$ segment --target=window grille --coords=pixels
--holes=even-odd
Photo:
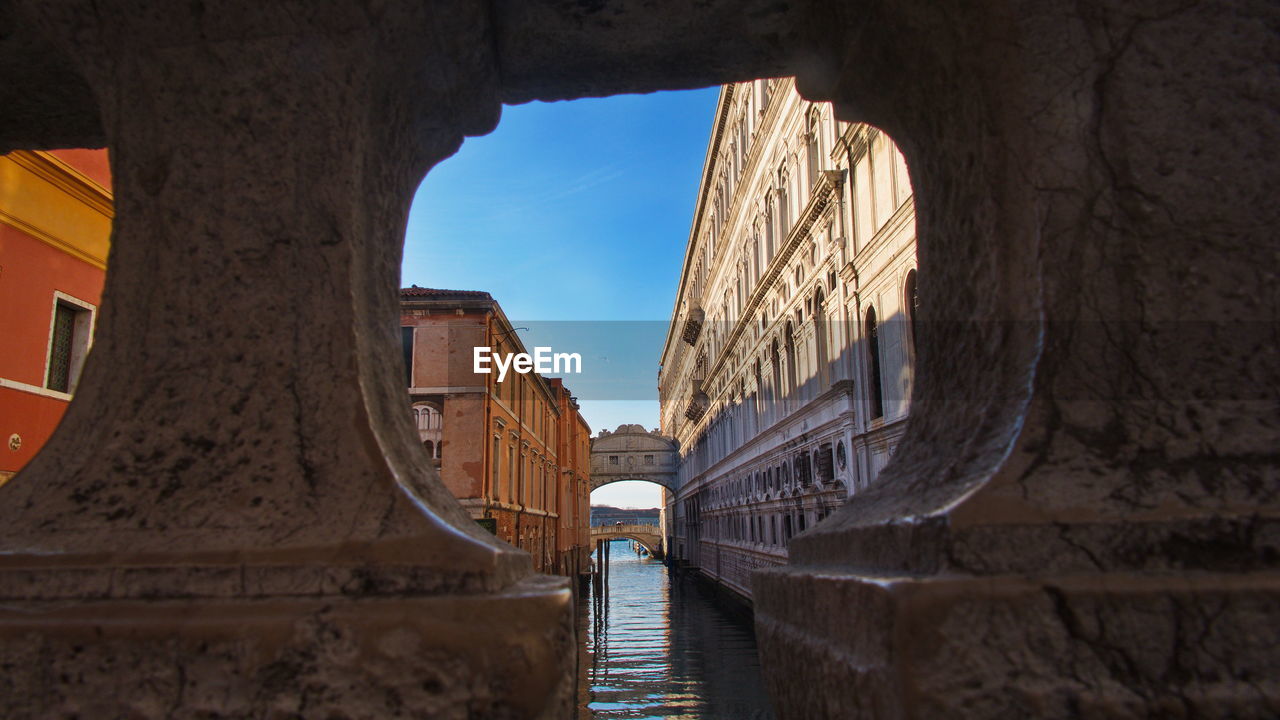
[[[72,360],[75,338],[76,310],[61,302],[56,303],[53,327],[53,335],[50,346],[49,368],[47,382],[47,388],[61,392],[70,392]]]

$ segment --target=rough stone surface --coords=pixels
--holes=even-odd
[[[1280,13],[1267,3],[1009,3],[970,8],[900,1],[874,4],[833,24],[884,28],[849,45],[838,79],[800,85],[816,97],[831,98],[844,116],[879,124],[902,141],[917,191],[920,267],[919,373],[907,435],[876,485],[791,545],[792,568],[756,576],[757,620],[772,686],[787,717],[1081,716],[1265,717],[1276,713],[1274,633],[1279,611],[1276,592],[1280,365],[1276,359],[1275,233],[1280,175],[1275,139],[1280,77],[1274,33]],[[805,681],[834,689],[808,709],[787,667],[824,668]],[[844,636],[804,626],[818,616],[853,625]],[[938,578],[957,578],[945,602],[905,602],[937,592]]]
[[[565,581],[532,582],[529,558],[476,527],[442,486],[409,424],[394,338],[400,253],[408,202],[426,170],[472,134],[490,131],[500,113],[489,31],[482,5],[257,3],[79,2],[5,3],[30,45],[47,46],[93,88],[97,109],[60,129],[32,96],[23,113],[49,121],[7,138],[5,143],[62,142],[96,118],[111,149],[116,205],[110,268],[96,339],[77,397],[45,451],[5,487],[0,507],[0,585],[6,604],[4,716],[42,717],[78,712],[103,717],[276,716],[287,711],[306,716],[386,717],[401,702],[406,716],[537,717],[565,712],[572,702],[572,610]],[[377,617],[396,602],[417,620],[415,661],[400,665],[379,655]],[[263,607],[271,613],[226,627],[218,613],[253,615]],[[466,623],[445,633],[438,623],[452,614]],[[268,652],[262,636],[288,637]]]
[[[5,700],[5,717],[14,720],[60,717],[101,718],[211,718],[311,717],[330,718],[562,718],[572,703],[574,686],[560,681],[566,658],[576,651],[572,623],[565,622],[570,599],[557,581],[528,580],[502,592],[475,596],[398,597],[116,601],[64,607],[8,602],[0,611],[0,688]]]
[[[783,717],[1261,716],[1275,713],[1276,626],[1278,400],[1276,310],[1280,9],[1273,2],[887,2],[408,2],[0,0],[0,149],[109,144],[118,205],[103,313],[80,393],[45,452],[0,491],[0,587],[4,588],[4,715],[54,714],[124,704],[113,687],[135,688],[135,717],[300,714],[298,697],[279,689],[297,678],[324,711],[358,718],[406,701],[447,712],[534,717],[562,712],[571,653],[552,674],[521,659],[559,653],[569,608],[544,616],[502,609],[505,620],[537,623],[528,651],[500,672],[482,662],[458,669],[444,634],[373,628],[376,603],[441,601],[453,609],[510,592],[530,574],[528,558],[478,532],[443,489],[412,434],[393,351],[399,252],[408,201],[427,168],[497,121],[500,102],[691,86],[795,72],[802,93],[834,101],[842,118],[879,124],[899,140],[913,171],[919,224],[920,365],[909,432],[878,485],[791,546],[795,567],[758,576],[755,591],[767,673]],[[253,635],[222,635],[213,609],[260,601],[281,608],[272,653],[258,653]],[[388,658],[412,656],[441,686],[412,690]],[[348,643],[363,644],[368,688],[353,688],[332,669],[353,667]],[[190,620],[136,633],[114,610]],[[172,656],[196,686],[141,659]],[[422,637],[421,654],[394,648]]]

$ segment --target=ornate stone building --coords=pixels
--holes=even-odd
[[[585,570],[589,551],[588,448],[590,430],[578,411],[578,404],[560,379],[511,370],[499,381],[499,373],[474,374],[473,348],[491,348],[495,354],[522,353],[526,350],[496,301],[487,292],[414,288],[401,289],[401,332],[411,409],[419,439],[446,486],[475,520],[511,544],[529,552],[538,571],[576,576]]]
[[[677,439],[680,447],[679,488],[667,507],[671,554],[749,598],[751,571],[785,563],[790,539],[820,521],[876,477],[901,437],[907,417],[913,372],[916,265],[914,205],[906,164],[888,135],[868,125],[836,122],[830,105],[803,101],[788,78],[725,85],[720,95],[659,381],[663,430]]]

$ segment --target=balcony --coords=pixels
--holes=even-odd
[[[696,422],[705,414],[709,401],[708,396],[699,389],[692,396],[684,414],[691,421]]]
[[[705,316],[704,312],[700,307],[695,305],[689,312],[686,318],[682,331],[682,340],[690,345],[695,345],[701,332]]]

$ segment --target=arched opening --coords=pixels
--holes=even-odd
[[[772,381],[770,389],[770,422],[776,421],[781,413],[782,399],[785,395],[782,383],[781,359],[778,342],[776,338],[770,344],[770,364],[772,372]]]
[[[438,464],[443,459],[442,447],[444,440],[443,415],[438,404],[433,401],[420,401],[414,403],[411,408],[415,426],[418,432],[419,441],[426,450],[429,457]]]
[[[788,412],[798,401],[798,383],[799,377],[797,363],[796,341],[792,324],[789,320],[784,327],[784,343],[786,355],[786,386],[785,395]]]
[[[879,328],[874,307],[869,307],[866,314],[864,330],[866,339],[867,367],[869,389],[870,417],[874,419],[882,418],[884,414],[884,401],[880,344],[879,339]]]
[[[912,356],[914,357],[917,350],[918,337],[917,330],[917,318],[919,307],[919,301],[917,283],[917,271],[913,268],[907,274],[904,284],[904,305],[907,317]]]
[[[830,342],[824,291],[820,286],[816,291],[813,302],[813,310],[817,366],[816,376],[820,390],[825,390],[829,384],[830,376],[830,358],[828,357]]]

